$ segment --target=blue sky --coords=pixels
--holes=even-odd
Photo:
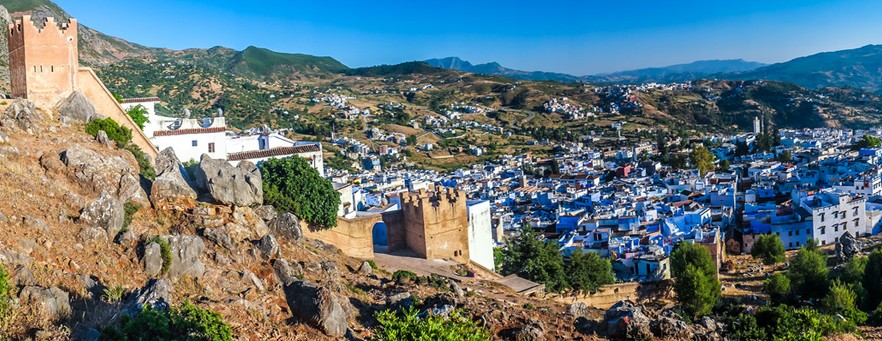
[[[819,52],[853,48],[882,42],[882,0],[820,1],[816,0],[666,1],[458,1],[256,1],[210,0],[181,1],[167,0],[138,1],[56,0],[59,4],[82,23],[105,33],[147,46],[174,48],[225,46],[241,50],[250,45],[269,48],[276,51],[331,56],[352,67],[388,64],[439,57],[457,56],[475,63],[494,61],[511,68],[570,73],[580,75],[682,63],[706,59],[742,59],[771,63]]]

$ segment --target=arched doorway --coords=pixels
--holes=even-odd
[[[388,233],[386,223],[381,221],[375,223],[372,230],[372,234],[374,247],[374,252],[388,252]]]

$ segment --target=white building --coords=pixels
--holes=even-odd
[[[169,147],[173,148],[179,160],[183,162],[200,160],[202,155],[207,154],[214,159],[227,159],[227,141],[225,119],[221,117],[198,119],[181,119],[169,118],[156,115],[148,116],[151,121],[145,125],[145,132],[157,149],[163,150]],[[150,134],[146,131],[148,126],[154,126]]]
[[[828,190],[823,190],[815,195],[804,195],[805,191],[797,191],[792,195],[798,200],[800,207],[811,213],[812,229],[812,237],[821,245],[836,243],[846,231],[856,236],[865,236],[870,232],[867,228],[866,198],[836,191]]]
[[[490,201],[471,201],[467,201],[468,222],[469,226],[468,231],[468,237],[470,260],[490,270],[495,270],[493,250],[495,245],[492,234],[490,206]]]

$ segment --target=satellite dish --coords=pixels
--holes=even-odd
[[[183,111],[183,117],[185,118],[189,118],[191,117],[191,113],[189,109],[188,108],[184,108]]]
[[[224,116],[224,112],[222,108],[217,108],[217,115],[215,116],[219,117],[223,117]]]
[[[168,126],[169,131],[170,130],[175,130],[180,129],[183,123],[183,119],[179,119],[181,118],[177,119],[172,123]]]

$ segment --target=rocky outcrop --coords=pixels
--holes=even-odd
[[[137,170],[127,158],[120,156],[105,156],[79,145],[75,145],[64,150],[57,154],[51,153],[44,154],[40,160],[41,166],[45,169],[67,174],[73,180],[79,183],[84,187],[100,193],[109,193],[117,196],[121,202],[131,201],[143,205],[148,205],[147,196],[140,184]]]
[[[650,328],[650,318],[646,315],[644,306],[635,304],[629,301],[619,301],[606,311],[604,318],[604,325],[606,326],[607,336],[611,338],[622,339],[651,339],[652,335]]]
[[[303,270],[302,266],[298,263],[289,264],[285,259],[279,259],[273,262],[273,267],[275,271],[277,277],[280,282],[285,286],[290,285],[295,282],[299,281],[303,274]]]
[[[203,153],[195,175],[197,187],[206,190],[213,200],[221,204],[245,207],[255,205],[263,204],[263,188],[261,175],[259,169],[252,163],[248,161],[241,162],[236,166],[232,166],[225,160],[216,160]]]
[[[29,133],[32,134],[37,130],[40,122],[43,121],[43,115],[39,113],[33,103],[23,99],[16,99],[7,109],[1,117],[0,115],[0,126],[7,128],[17,128]]]
[[[860,255],[864,246],[862,242],[856,238],[849,232],[845,232],[839,239],[835,246],[835,251],[837,258],[840,262],[847,262],[852,258]]]
[[[369,262],[368,261],[364,261],[361,265],[358,270],[359,273],[365,275],[371,275],[373,272],[373,268]]]
[[[56,106],[60,116],[84,122],[88,122],[97,118],[103,118],[97,112],[94,106],[88,98],[84,94],[79,91],[75,91],[66,98],[61,100]]]
[[[345,307],[348,302],[342,297],[334,293],[328,288],[306,281],[298,281],[285,286],[284,290],[286,295],[287,302],[294,316],[302,321],[319,329],[329,336],[334,337],[341,337],[345,335],[348,328],[348,313]]]
[[[160,275],[163,263],[161,252],[161,246],[157,243],[153,242],[145,246],[144,255],[143,259],[145,267],[145,271],[147,275],[154,278]]]
[[[96,142],[97,142],[102,145],[109,148],[113,148],[115,144],[115,142],[109,139],[108,135],[107,134],[104,130],[100,130],[97,134],[95,138]]]
[[[280,246],[276,240],[272,235],[265,235],[262,239],[258,241],[257,245],[260,251],[262,256],[267,259],[271,259],[278,255],[280,250]]]
[[[123,204],[109,195],[104,193],[97,199],[85,207],[82,211],[79,220],[83,223],[92,226],[98,227],[104,230],[108,238],[114,238],[123,226],[125,214]]]
[[[205,245],[201,238],[194,236],[167,236],[172,255],[172,260],[168,274],[171,279],[178,279],[185,276],[190,276],[196,278],[201,278],[205,272],[205,268],[200,259],[201,254],[205,249]]]
[[[127,303],[127,311],[132,315],[140,313],[144,306],[148,306],[154,309],[164,311],[169,309],[171,301],[170,300],[171,293],[173,289],[171,283],[165,279],[152,279],[147,282],[145,286],[137,290],[130,295],[130,299]]]
[[[150,200],[155,208],[161,208],[179,210],[184,210],[195,206],[195,201],[197,197],[196,193],[185,179],[183,175],[185,171],[179,161],[172,148],[166,148],[156,157],[156,170],[158,175],[154,181],[151,189]]]
[[[41,317],[55,321],[69,317],[72,311],[70,304],[69,294],[63,290],[56,287],[45,288],[36,286],[27,286],[22,289],[19,295],[20,302],[36,307]]]
[[[567,310],[567,313],[575,317],[581,317],[588,316],[590,312],[590,308],[584,303],[580,302],[577,302],[570,305]]]
[[[278,215],[274,207],[270,205],[263,205],[254,209],[254,211],[264,222],[268,222],[274,219]]]
[[[539,321],[528,321],[526,324],[514,332],[514,337],[516,340],[533,341],[545,340],[545,326]]]
[[[292,240],[298,240],[303,237],[298,216],[291,213],[286,213],[276,217],[268,223],[268,227],[273,234]]]

